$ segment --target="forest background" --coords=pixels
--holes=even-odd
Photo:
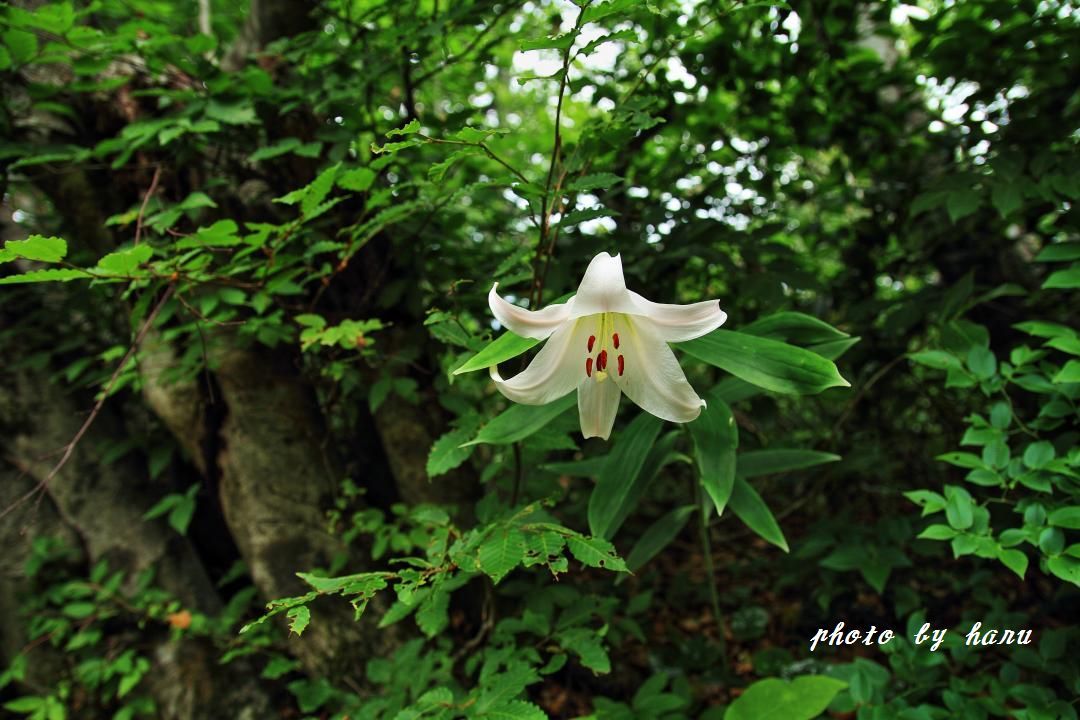
[[[1080,596],[1080,337],[1078,330],[1080,155],[1080,6],[1063,0],[530,1],[24,0],[0,7],[2,238],[0,280],[0,704],[12,718],[784,718],[1076,718],[1080,668],[1075,610]],[[730,318],[722,329],[674,349],[708,408],[691,424],[663,423],[624,399],[610,440],[581,439],[573,394],[544,406],[511,405],[495,390],[486,367],[512,376],[535,346],[498,328],[486,304],[491,283],[522,306],[540,307],[574,292],[585,266],[599,252],[621,253],[629,287],[660,303],[718,299]],[[815,632],[837,624],[896,632],[889,645],[809,646]],[[1033,633],[1030,644],[964,644],[973,623]],[[936,652],[913,641],[924,623],[951,631]]]

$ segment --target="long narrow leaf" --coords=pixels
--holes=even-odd
[[[694,505],[685,505],[669,512],[660,518],[649,527],[635,544],[627,556],[626,563],[630,572],[634,572],[643,566],[674,540],[683,529],[696,508]]]
[[[698,418],[688,425],[695,445],[695,456],[701,483],[714,505],[718,514],[722,514],[731,494],[736,474],[736,454],[738,446],[738,429],[730,407],[720,398],[715,390],[706,394],[707,406]]]
[[[830,387],[849,386],[832,362],[814,352],[789,344],[757,336],[723,330],[716,330],[709,334],[691,341],[679,343],[678,347],[694,357],[721,368],[750,383],[767,390],[788,394],[815,394]]]
[[[772,513],[754,488],[747,483],[744,479],[737,477],[735,481],[733,491],[729,500],[729,506],[738,518],[762,538],[788,552],[789,548],[781,530]]]
[[[794,449],[776,449],[752,451],[739,454],[737,460],[737,472],[740,477],[749,478],[811,467],[840,460],[840,456],[834,454],[810,450]]]
[[[663,421],[643,411],[625,429],[607,459],[590,498],[588,508],[588,519],[591,535],[608,539],[613,534],[614,522],[622,511],[624,505],[632,495],[634,484],[659,433]]]
[[[645,492],[657,476],[663,467],[676,460],[685,456],[675,451],[674,446],[680,434],[677,430],[663,436],[653,445],[646,458],[639,473],[631,484],[623,501],[614,516],[608,528],[609,537],[614,537],[627,518],[636,508]]]
[[[515,404],[482,427],[474,440],[461,444],[460,448],[484,443],[491,444],[509,444],[523,439],[535,433],[564,412],[576,404],[576,393],[572,392],[566,396],[545,405],[539,406]]]
[[[509,332],[505,332],[452,372],[454,376],[487,368],[518,356],[535,346],[542,341],[531,338],[525,338]]]

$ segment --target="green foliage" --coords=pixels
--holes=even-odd
[[[724,716],[725,720],[738,720],[742,719],[780,717],[796,720],[810,720],[820,715],[828,706],[837,693],[845,687],[845,682],[823,676],[806,675],[788,681],[772,678],[759,681],[750,686],[728,709]]]
[[[718,330],[705,337],[679,344],[680,348],[700,359],[723,369],[747,382],[773,392],[799,394],[814,394],[830,387],[850,385],[839,374],[835,366],[827,358],[801,348],[765,338],[724,330]]]
[[[984,345],[985,331],[968,334],[980,339],[967,345],[954,343],[947,349],[917,353],[910,358],[920,364],[947,371],[946,385],[959,391],[978,392],[986,413],[973,412],[967,419],[968,426],[959,443],[982,450],[978,453],[962,451],[943,453],[938,459],[967,471],[965,478],[981,501],[965,486],[945,485],[943,494],[928,490],[914,490],[904,494],[921,507],[924,518],[944,515],[945,522],[930,524],[918,537],[950,542],[954,557],[970,555],[998,561],[1024,579],[1030,562],[1026,547],[1034,548],[1043,571],[1071,584],[1080,585],[1080,544],[1066,547],[1064,529],[1073,529],[1080,514],[1080,491],[1077,487],[1080,453],[1071,443],[1077,428],[1076,400],[1080,395],[1080,387],[1069,374],[1080,338],[1071,328],[1029,320],[1015,327],[1038,340],[1036,349],[1025,343],[1013,347],[1002,362]],[[992,516],[989,505],[992,494],[1006,493],[1014,520]],[[1052,245],[1040,257],[1051,261],[1071,257]]]
[[[144,513],[143,518],[147,520],[153,519],[167,514],[169,525],[179,534],[186,535],[188,527],[194,514],[196,503],[196,496],[199,490],[199,485],[193,485],[184,494],[169,494]]]
[[[83,440],[68,472],[92,495],[95,463],[147,468],[130,478],[139,517],[172,527],[166,547],[189,546],[221,589],[222,610],[213,618],[183,607],[147,573],[126,574],[39,537],[31,544],[20,621],[26,645],[0,676],[4,712],[33,718],[170,716],[176,709],[157,706],[160,643],[196,639],[212,663],[250,662],[283,714],[339,718],[815,718],[1076,718],[1078,632],[1068,624],[1080,579],[1079,341],[1074,306],[1080,275],[1076,9],[1063,2],[825,3],[582,0],[563,4],[453,2],[181,3],[64,1],[0,7],[5,234],[0,253],[0,347],[10,376],[43,382],[40,418],[0,413],[2,470],[41,479],[40,457],[27,457],[26,436],[49,424],[51,391],[69,393],[112,442]],[[623,404],[609,442],[580,438],[574,391],[543,407],[506,404],[484,372],[523,369],[539,342],[498,329],[485,302],[491,286],[531,309],[570,297],[590,256],[621,252],[629,287],[665,304],[718,299],[730,318],[724,328],[671,347],[707,408],[683,429]],[[275,562],[310,590],[276,598],[240,561],[251,545],[222,468],[243,455],[222,428],[252,443],[313,443],[341,489],[302,509],[332,536],[332,553],[283,545]],[[319,674],[296,658],[334,631],[320,609],[348,603],[376,652],[342,678]],[[904,629],[890,646],[808,655],[802,633],[834,617],[857,617]],[[935,653],[909,640],[926,621],[1037,629],[1033,646],[970,648],[951,634]],[[260,417],[239,416],[223,367],[233,351],[249,353],[273,381],[258,393]],[[35,646],[62,658],[54,679],[38,681]],[[311,433],[278,433],[278,420],[296,413]],[[284,23],[246,15],[298,8]],[[277,518],[259,516],[259,534],[273,534]],[[300,470],[257,464],[255,475]]]

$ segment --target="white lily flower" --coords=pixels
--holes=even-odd
[[[620,256],[601,252],[590,263],[575,295],[563,303],[532,312],[512,304],[498,295],[496,282],[489,293],[489,304],[495,317],[507,330],[524,337],[548,340],[526,369],[507,381],[500,377],[496,366],[489,369],[499,391],[509,399],[523,404],[544,405],[577,389],[581,429],[584,437],[609,438],[622,393],[647,412],[671,422],[685,423],[696,419],[705,403],[690,385],[668,343],[690,340],[706,334],[723,324],[727,317],[716,300],[684,305],[654,303],[626,288]]]

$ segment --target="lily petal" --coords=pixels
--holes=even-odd
[[[612,430],[622,393],[618,385],[609,378],[602,382],[592,379],[588,379],[578,387],[578,402],[580,425],[584,438],[597,437],[607,440]]]
[[[553,334],[560,325],[571,318],[571,312],[574,301],[573,297],[565,303],[550,305],[538,311],[531,311],[508,302],[497,293],[497,283],[495,283],[489,292],[488,300],[492,313],[503,326],[515,334],[524,337],[544,340]]]
[[[709,333],[721,326],[727,320],[727,314],[721,310],[717,300],[706,301],[685,305],[656,303],[648,300],[634,291],[627,291],[634,308],[632,314],[647,316],[652,322],[659,337],[666,342],[680,342],[694,339]]]
[[[683,423],[692,421],[698,416],[705,403],[692,388],[672,351],[661,337],[654,323],[645,316],[615,316],[614,324],[621,340],[618,353],[624,357],[620,374],[617,357],[609,361],[611,377],[634,403],[653,415],[672,422]]]
[[[562,397],[576,388],[585,374],[584,357],[582,350],[587,345],[588,331],[586,322],[572,321],[558,327],[526,369],[508,380],[502,380],[495,365],[488,370],[499,391],[506,397],[515,402],[532,405],[543,405]]]
[[[573,317],[580,317],[608,312],[631,312],[629,295],[625,283],[620,255],[612,256],[606,252],[601,252],[594,257],[587,268],[574,298]]]

